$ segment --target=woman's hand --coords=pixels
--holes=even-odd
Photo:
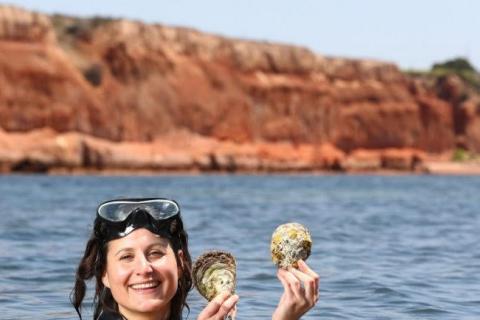
[[[278,270],[277,275],[284,288],[284,292],[272,317],[273,320],[297,320],[315,305],[318,300],[319,292],[319,276],[314,271],[310,269],[304,261],[300,260],[298,263],[298,269],[290,267],[286,270],[282,269]]]
[[[233,319],[235,317],[236,309],[236,304],[239,299],[238,295],[234,294],[234,296],[227,292],[223,292],[217,296],[211,301],[208,304],[203,310],[198,317],[197,320],[221,320],[225,319],[227,315],[231,315]]]

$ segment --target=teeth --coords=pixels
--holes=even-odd
[[[153,288],[157,286],[158,286],[159,282],[157,281],[153,281],[149,282],[142,283],[136,284],[134,284],[130,286],[132,289],[144,289]]]

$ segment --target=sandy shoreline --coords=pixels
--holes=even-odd
[[[423,164],[424,168],[426,174],[441,175],[480,175],[480,163],[476,162],[445,162],[427,162]]]

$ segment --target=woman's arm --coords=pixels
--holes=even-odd
[[[284,288],[284,292],[280,299],[279,303],[271,318],[274,320],[297,320],[314,306],[318,300],[319,292],[319,276],[312,270],[308,266],[304,261],[300,260],[298,263],[298,269],[290,267],[286,270],[282,269],[278,269],[277,276],[281,282]]]
[[[200,314],[196,320],[215,320],[224,319],[228,315],[234,315],[236,310],[236,304],[239,298],[236,294],[232,295],[228,292],[224,292],[215,297],[212,301],[210,301]]]

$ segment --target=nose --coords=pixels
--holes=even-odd
[[[139,275],[147,275],[152,273],[153,271],[150,261],[148,261],[147,257],[143,255],[141,255],[138,260],[137,262],[136,269],[136,273]]]

